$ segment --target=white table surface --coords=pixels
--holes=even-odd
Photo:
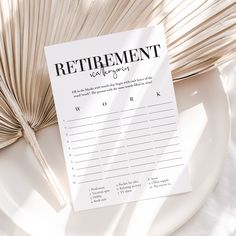
[[[221,176],[215,190],[211,193],[203,207],[184,225],[177,231],[170,236],[236,236],[236,160],[236,59],[223,65],[218,68],[223,79],[225,89],[228,95],[231,109],[231,136],[228,149],[228,155],[225,161]],[[29,236],[25,232],[18,227],[0,210],[0,236]]]

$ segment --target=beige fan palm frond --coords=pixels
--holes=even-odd
[[[56,115],[44,54],[44,46],[56,43],[105,34],[158,24],[163,24],[165,30],[172,73],[174,80],[183,79],[195,74],[201,73],[211,68],[218,63],[228,60],[236,55],[236,2],[232,0],[201,0],[197,1],[183,0],[84,0],[78,1],[74,0],[0,0],[0,122],[0,148],[8,146],[21,137],[25,138],[32,148],[41,167],[60,203],[64,203],[63,193],[40,148],[34,132],[57,122]]]

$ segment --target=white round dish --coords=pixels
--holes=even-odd
[[[21,139],[16,143],[0,151],[0,209],[18,226],[30,235],[51,236],[70,236],[74,235],[91,236],[113,236],[153,235],[157,236],[168,235],[186,222],[202,205],[217,182],[226,152],[230,130],[228,101],[220,79],[216,71],[211,71],[201,76],[195,77],[175,84],[175,88],[180,118],[180,125],[185,153],[189,159],[189,170],[193,191],[189,193],[123,204],[75,213],[69,205],[62,209],[58,209],[55,199],[42,175],[29,146]],[[58,127],[54,125],[41,131],[37,134],[40,145],[51,166],[55,172],[69,198],[69,193],[63,155]]]

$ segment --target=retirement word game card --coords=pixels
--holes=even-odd
[[[183,156],[181,142],[177,126],[178,120],[177,108],[169,66],[164,33],[160,26],[151,27],[70,42],[46,47],[45,50],[63,147],[74,210],[84,210],[128,202],[159,197],[184,192],[191,191],[185,157]]]

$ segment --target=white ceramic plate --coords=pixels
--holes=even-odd
[[[124,204],[76,213],[71,209],[70,205],[61,210],[57,206],[54,198],[42,175],[29,146],[21,139],[16,143],[0,151],[0,208],[16,225],[31,235],[48,236],[70,236],[74,235],[85,236],[116,236],[153,235],[157,236],[168,235],[186,222],[202,205],[217,182],[225,155],[230,131],[228,102],[220,79],[217,73],[213,71],[200,76],[177,83],[175,87],[180,118],[180,124],[185,152],[189,159],[189,168],[193,189],[190,193]],[[69,199],[69,193],[58,127],[54,125],[39,132],[38,137],[41,147],[51,166],[57,175]]]

